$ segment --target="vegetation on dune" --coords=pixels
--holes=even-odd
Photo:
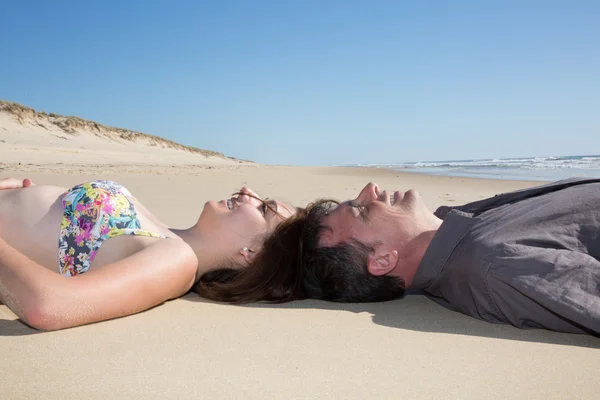
[[[87,131],[97,136],[104,137],[111,139],[118,139],[131,141],[135,142],[144,140],[151,146],[158,146],[164,148],[169,148],[203,155],[207,157],[212,157],[233,158],[224,156],[222,153],[183,145],[167,139],[160,137],[126,129],[106,126],[96,122],[87,120],[76,116],[65,116],[54,113],[48,113],[30,108],[14,102],[0,100],[0,112],[6,112],[12,114],[14,118],[22,124],[28,119],[34,121],[38,126],[48,128],[45,124],[47,122],[59,128],[65,133],[71,135],[78,135],[82,130]]]

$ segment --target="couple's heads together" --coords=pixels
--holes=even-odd
[[[308,298],[347,302],[381,301],[400,297],[411,282],[426,249],[441,222],[425,205],[416,191],[396,192],[381,190],[372,182],[363,188],[355,199],[342,202],[331,200],[319,200],[304,208],[296,208],[284,202],[264,201],[255,193],[246,188],[242,189],[241,195],[229,201],[208,202],[198,224],[210,229],[230,247],[229,254],[234,254],[225,264],[221,262],[219,268],[204,275],[195,287],[201,295],[216,300],[232,302],[266,301],[279,302]]]

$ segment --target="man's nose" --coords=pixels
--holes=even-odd
[[[356,199],[359,204],[364,205],[368,204],[373,201],[377,200],[380,191],[378,185],[373,182],[369,182],[362,190],[359,195],[357,199]]]

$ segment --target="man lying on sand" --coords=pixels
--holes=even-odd
[[[416,191],[398,192],[383,191],[370,182],[354,200],[339,203],[325,200],[317,202],[309,209],[304,228],[303,244],[304,284],[307,297],[343,302],[383,301],[400,297],[407,293],[422,293],[443,306],[488,322],[510,324],[523,328],[544,328],[557,331],[600,334],[600,179],[572,179],[505,194],[457,207],[441,207],[432,215]]]

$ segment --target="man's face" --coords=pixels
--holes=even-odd
[[[413,190],[392,192],[380,190],[376,184],[370,182],[362,190],[356,199],[344,202],[332,209],[322,222],[326,227],[321,237],[319,245],[326,247],[353,240],[357,240],[374,248],[376,252],[372,260],[385,262],[393,269],[396,265],[398,254],[430,224],[433,216],[421,199],[419,193]],[[373,274],[383,274],[389,272],[389,268],[377,272],[369,266],[369,271]]]

